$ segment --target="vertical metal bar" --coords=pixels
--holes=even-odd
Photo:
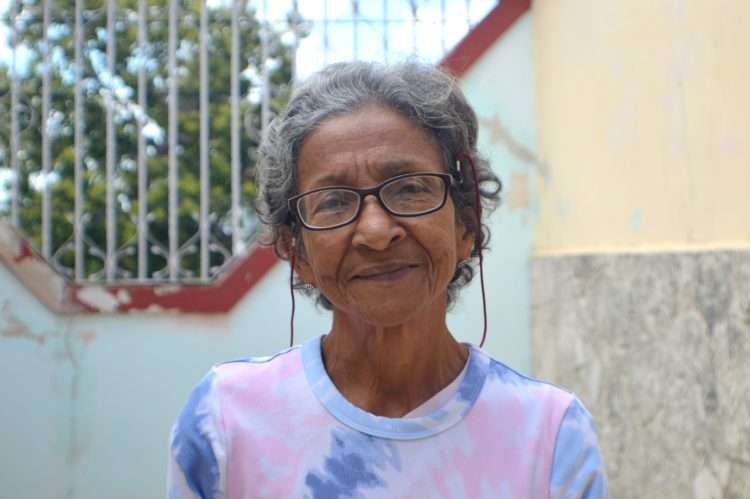
[[[465,0],[466,15],[467,29],[471,30],[472,26],[471,13],[471,0]]]
[[[83,0],[75,0],[74,49],[75,55],[74,70],[75,74],[74,93],[74,199],[74,277],[76,281],[82,280],[84,275],[83,226],[83,218],[82,159],[83,153],[82,132],[84,124],[81,81],[83,69],[82,50],[82,20]]]
[[[50,96],[50,66],[49,55],[50,49],[49,45],[48,30],[50,19],[50,9],[52,0],[43,1],[43,67],[41,129],[42,139],[42,202],[42,255],[48,259],[51,255],[51,234],[50,217],[51,213],[50,179],[50,145],[48,133],[48,127]]]
[[[138,104],[141,114],[138,124],[137,155],[138,185],[138,212],[137,227],[138,249],[138,279],[142,281],[148,278],[148,244],[147,240],[148,230],[148,222],[147,215],[148,211],[147,184],[148,172],[147,172],[144,128],[148,114],[146,101],[147,95],[145,67],[146,51],[148,42],[146,24],[146,0],[139,0],[138,9],[138,42],[140,61],[138,72]]]
[[[382,40],[383,46],[384,60],[387,64],[389,57],[388,34],[389,29],[388,8],[388,0],[383,0],[383,8],[382,6],[383,14],[383,27]]]
[[[293,10],[293,20],[294,24],[292,27],[294,38],[291,60],[291,67],[292,83],[297,81],[298,68],[297,67],[297,57],[299,46],[299,27],[300,18],[298,0],[293,0],[292,6]]]
[[[169,239],[168,260],[168,274],[171,281],[177,280],[179,269],[178,240],[179,233],[178,228],[178,183],[177,142],[178,122],[177,109],[178,99],[176,58],[177,38],[177,24],[178,12],[177,0],[169,0],[168,29],[168,162],[168,235]]]
[[[441,25],[441,56],[446,53],[446,39],[445,35],[446,29],[446,0],[441,0],[440,9],[441,7],[441,17],[440,21]]]
[[[240,220],[240,147],[239,124],[239,34],[238,19],[240,15],[241,0],[233,0],[233,13],[231,21],[231,42],[230,85],[231,113],[231,211],[232,237],[232,253],[236,255],[240,246],[239,230]]]
[[[358,59],[359,53],[358,55],[359,50],[358,45],[359,38],[358,34],[359,16],[359,4],[358,0],[351,0],[352,8],[352,13],[353,17],[352,21],[353,51],[353,58],[354,60]]]
[[[417,31],[418,13],[418,9],[417,0],[410,0],[412,15],[412,54],[417,54]]]
[[[116,216],[116,209],[114,201],[114,184],[116,148],[113,111],[115,84],[114,78],[115,74],[116,43],[115,20],[116,11],[115,0],[107,0],[107,42],[106,46],[110,96],[106,106],[106,201],[105,205],[106,215],[106,246],[105,271],[106,281],[114,280],[117,265]]]
[[[264,135],[270,118],[270,84],[268,59],[269,57],[269,26],[268,17],[267,0],[263,0],[263,21],[261,27],[261,53],[262,75],[262,92],[261,115],[261,130]]]
[[[209,205],[209,158],[208,154],[209,148],[209,130],[208,115],[209,111],[208,100],[208,64],[207,7],[206,0],[202,0],[200,18],[200,102],[200,213],[199,217],[200,237],[200,277],[205,281],[208,277],[209,254],[208,250],[209,236],[209,223],[208,219]]]
[[[329,59],[329,49],[330,51],[329,42],[329,31],[328,27],[329,22],[328,11],[328,0],[323,0],[323,40],[324,48],[323,52],[324,58],[324,64],[328,65]]]
[[[20,174],[18,162],[18,140],[19,136],[18,123],[18,88],[16,60],[16,53],[18,41],[17,29],[16,24],[18,12],[18,2],[13,0],[10,18],[11,28],[11,34],[12,56],[10,76],[11,121],[10,152],[10,163],[12,171],[11,212],[11,222],[13,226],[18,227],[20,218],[19,213],[19,184]]]

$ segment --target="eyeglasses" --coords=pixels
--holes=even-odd
[[[425,215],[437,211],[444,206],[452,179],[449,173],[410,173],[393,177],[372,188],[362,189],[347,187],[327,187],[315,189],[289,198],[288,203],[290,211],[295,215],[305,228],[312,230],[324,230],[337,228],[353,222],[361,213],[364,196],[374,195],[386,211],[392,215],[403,217],[412,217]]]

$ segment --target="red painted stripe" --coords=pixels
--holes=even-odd
[[[133,311],[162,311],[192,313],[223,313],[228,311],[254,286],[258,283],[279,260],[271,248],[257,246],[250,249],[246,255],[238,259],[214,281],[208,284],[163,283],[157,284],[131,284],[116,286],[76,284],[58,272],[18,233],[0,219],[0,229],[5,237],[0,237],[0,264],[4,263],[26,288],[51,310],[59,314],[102,313],[117,313]]]
[[[203,284],[165,283],[156,285],[98,286],[94,287],[118,300],[117,312],[143,311],[170,311],[188,313],[223,313],[229,311],[273,266],[278,260],[271,248],[255,247],[244,257],[225,270],[215,282],[207,285]],[[68,283],[68,299],[80,313],[81,308],[90,313],[104,312],[77,297],[85,286]]]
[[[531,8],[531,0],[503,0],[490,11],[485,18],[472,29],[443,59],[439,65],[457,78],[463,76],[468,70],[501,35],[523,14]]]

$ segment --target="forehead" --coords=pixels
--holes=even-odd
[[[372,104],[350,113],[334,116],[323,121],[303,142],[298,157],[298,181],[300,191],[331,185],[353,185],[368,186],[400,173],[416,171],[444,171],[441,150],[432,135],[395,110],[380,105]]]

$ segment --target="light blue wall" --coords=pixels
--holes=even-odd
[[[525,373],[531,373],[531,358],[529,312],[529,262],[531,251],[533,224],[536,212],[532,181],[535,169],[539,168],[533,153],[536,141],[533,95],[532,18],[529,11],[516,21],[461,79],[461,86],[478,115],[480,123],[479,147],[503,182],[503,203],[493,216],[489,225],[492,232],[491,247],[485,258],[485,279],[488,314],[488,334],[485,349],[510,366]],[[482,333],[482,315],[479,279],[475,279],[465,292],[449,318],[449,327],[463,340],[478,343]]]
[[[0,497],[32,499],[66,498],[71,499],[127,499],[163,496],[169,428],[194,383],[216,362],[244,356],[269,354],[287,346],[289,303],[287,265],[278,265],[226,316],[152,314],[57,316],[49,311],[0,263],[0,391],[3,403],[0,412]],[[472,68],[461,84],[485,125],[498,119],[517,143],[512,154],[497,127],[483,127],[480,137],[481,148],[506,183],[507,197],[517,199],[532,186],[512,185],[513,173],[529,174],[535,166],[524,159],[518,148],[533,150],[535,140],[532,95],[531,19],[527,13]],[[529,310],[529,261],[534,200],[529,208],[504,206],[492,218],[493,244],[485,262],[490,332],[486,347],[491,353],[523,372],[530,371]],[[464,292],[449,319],[450,328],[462,340],[478,343],[482,325],[478,279]],[[298,342],[328,330],[329,315],[317,311],[308,300],[299,299],[296,324]]]
[[[124,499],[160,497],[164,495],[169,428],[192,387],[215,362],[244,356],[269,354],[287,346],[289,304],[286,267],[278,264],[228,315],[111,315],[60,317],[50,313],[0,262],[0,390],[3,402],[0,412],[0,492],[1,498],[48,499],[53,498],[86,499]],[[328,320],[305,300],[299,300],[297,310],[298,340],[327,331]]]

